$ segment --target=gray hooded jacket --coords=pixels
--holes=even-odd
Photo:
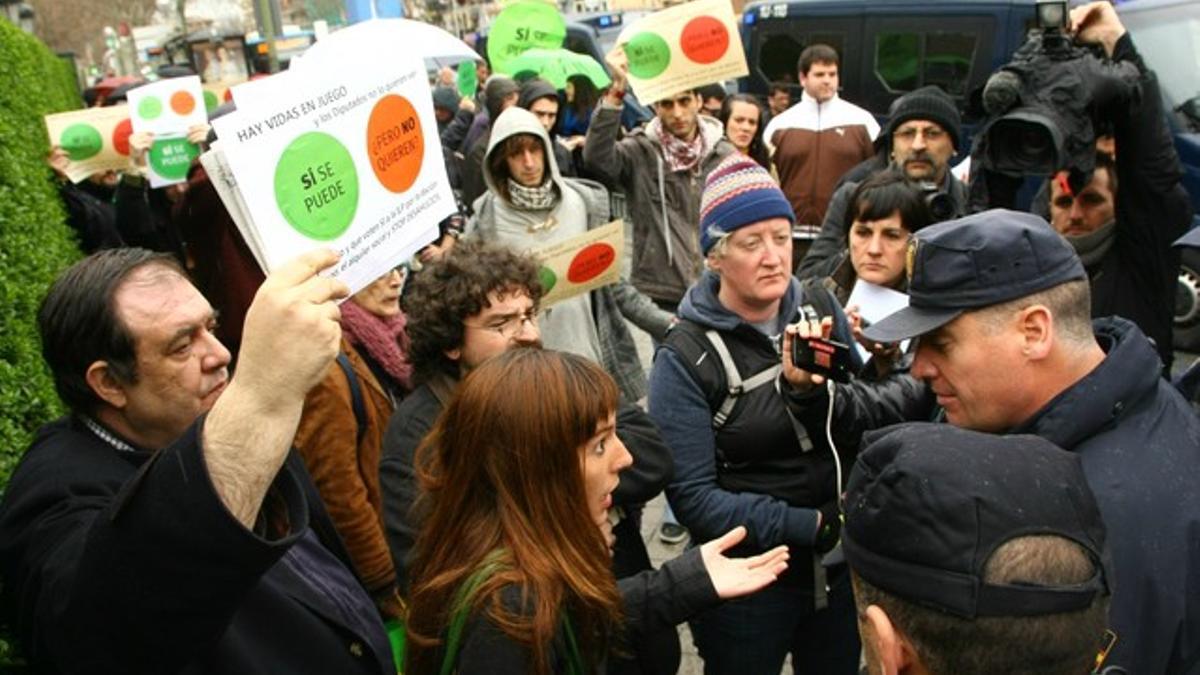
[[[557,239],[545,235],[547,230],[561,229],[565,233],[574,234],[606,224],[611,220],[607,191],[600,184],[587,180],[562,177],[550,146],[550,140],[537,118],[526,110],[514,107],[504,111],[494,124],[486,158],[506,139],[517,134],[531,134],[542,141],[550,179],[558,189],[559,198],[551,209],[536,211],[518,209],[498,195],[495,180],[484,161],[483,175],[489,190],[474,203],[474,215],[467,228],[467,235],[508,243],[517,247],[532,248]],[[638,400],[646,394],[646,378],[631,335],[622,315],[657,339],[664,337],[672,317],[654,305],[652,301],[623,279],[618,283],[592,291],[588,297],[599,349],[600,364],[614,377],[623,395],[630,401]],[[540,230],[552,218],[556,224]]]

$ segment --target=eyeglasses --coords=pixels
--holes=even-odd
[[[537,309],[531,309],[526,312],[518,315],[501,318],[488,324],[480,325],[464,322],[465,326],[473,328],[495,332],[507,339],[511,339],[520,334],[526,324],[536,328],[538,324]]]
[[[928,127],[921,129],[913,127],[909,127],[894,132],[894,136],[905,141],[913,141],[920,132],[925,140],[934,141],[939,140],[945,136],[947,132],[941,129],[934,127]]]

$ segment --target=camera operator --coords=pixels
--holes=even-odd
[[[845,249],[851,219],[847,218],[849,202],[859,183],[871,173],[891,167],[901,170],[909,180],[926,189],[935,222],[961,216],[967,213],[967,188],[950,170],[949,163],[962,145],[961,117],[953,99],[938,87],[931,85],[909,92],[894,102],[887,124],[875,144],[881,150],[876,157],[850,170],[832,196],[825,214],[820,233],[797,268],[796,275],[800,280],[825,277],[835,273]]]
[[[1184,175],[1165,122],[1157,78],[1144,64],[1111,4],[1096,2],[1072,10],[1071,20],[1078,42],[1101,45],[1112,60],[1133,62],[1140,74],[1141,100],[1113,112],[1116,159],[1099,155],[1090,183],[1073,194],[1063,173],[1049,181],[1051,224],[1072,244],[1085,264],[1092,287],[1092,316],[1120,315],[1134,321],[1154,342],[1168,372],[1172,361],[1172,329],[1174,290],[1179,259],[1170,244],[1185,232],[1192,217],[1188,196],[1180,181]]]

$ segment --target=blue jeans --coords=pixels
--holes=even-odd
[[[696,617],[689,624],[697,647],[704,662],[704,675],[779,675],[787,653],[792,653],[793,672],[798,674],[831,675],[857,675],[861,650],[857,629],[857,617],[848,573],[843,568],[832,573],[828,607],[818,612],[813,611],[811,589],[773,585],[751,596],[729,601]]]

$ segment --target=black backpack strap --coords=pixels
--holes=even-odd
[[[348,381],[351,397],[351,402],[357,425],[357,442],[361,444],[366,428],[366,412],[359,380],[347,355],[340,351],[336,360]]]
[[[705,335],[717,353],[725,373],[727,391],[724,399],[713,415],[713,429],[718,430],[726,424],[737,402],[738,398],[762,385],[772,383],[781,371],[782,367],[779,363],[763,370],[747,379],[743,380],[723,339],[716,330],[706,330]]]
[[[761,386],[773,383],[782,369],[780,364],[773,365],[747,378],[743,379],[720,333],[714,330],[708,330],[685,319],[672,328],[663,343],[676,352],[702,389],[713,415],[712,426],[715,433],[729,422],[739,399],[747,393]],[[705,361],[712,361],[707,373],[703,371]]]

